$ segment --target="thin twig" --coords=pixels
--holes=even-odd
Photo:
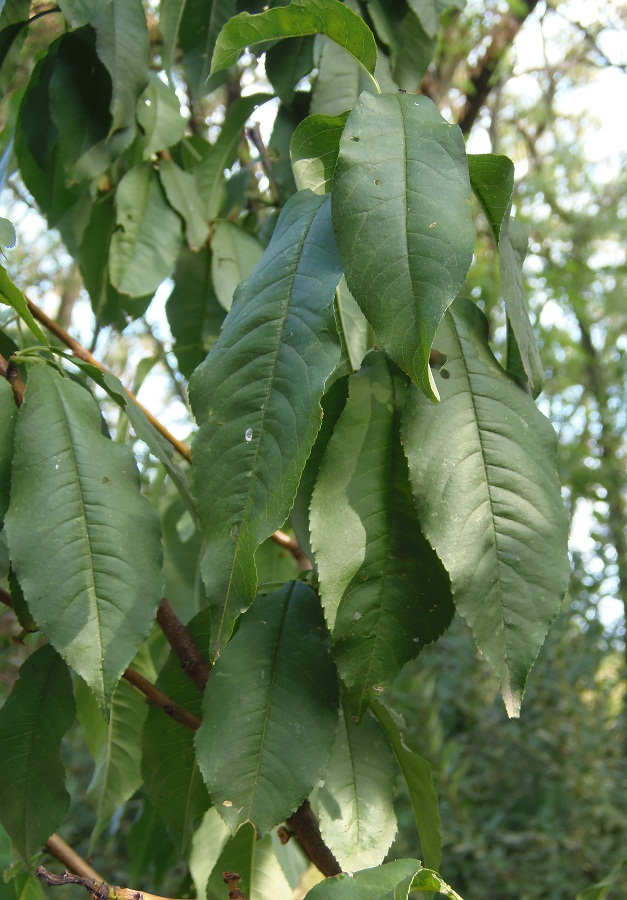
[[[51,835],[45,845],[46,850],[54,857],[66,866],[67,869],[78,875],[98,881],[102,881],[101,876],[71,847],[56,833]]]
[[[59,876],[53,874],[43,866],[39,866],[36,871],[37,877],[49,886],[64,886],[68,884],[77,884],[83,887],[98,900],[169,900],[147,892],[134,889],[110,885],[101,879],[74,875],[66,872]]]
[[[10,384],[12,388],[16,405],[20,407],[23,401],[25,386],[17,367],[9,362],[0,353],[0,377],[4,377]]]
[[[202,721],[184,707],[177,703],[137,671],[129,667],[124,672],[122,677],[143,694],[151,702],[175,721],[193,731],[198,730]]]
[[[212,668],[197,646],[187,629],[174,610],[168,599],[164,597],[161,601],[157,613],[157,621],[170,646],[180,662],[182,668],[190,679],[198,688],[200,692],[204,692]]]

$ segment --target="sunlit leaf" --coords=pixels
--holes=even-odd
[[[340,116],[313,115],[306,118],[295,130],[290,145],[290,156],[296,182],[298,189],[308,188],[320,194],[330,191],[339,149],[339,143],[348,115],[347,113]]]

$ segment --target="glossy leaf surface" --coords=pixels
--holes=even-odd
[[[438,408],[428,404],[417,391],[411,391],[404,420],[403,436],[417,508],[426,536],[439,554],[450,575],[456,607],[468,622],[481,652],[498,675],[506,708],[511,716],[518,715],[527,676],[552,620],[557,614],[569,577],[567,550],[568,523],[556,475],[556,439],[552,428],[530,399],[501,368],[489,348],[486,317],[468,300],[459,300],[438,333],[438,347],[446,356],[450,378],[442,381],[443,402]]]
[[[203,705],[203,722],[196,739],[198,760],[214,804],[232,832],[249,819],[262,836],[293,812],[310,793],[324,770],[337,726],[337,684],[335,672],[326,644],[324,625],[316,594],[301,582],[290,582],[274,594],[260,596],[242,621],[240,628],[220,655],[206,689]],[[227,744],[230,749],[226,755],[222,750]]]
[[[235,620],[254,598],[257,582],[253,558],[256,547],[284,523],[296,493],[300,476],[320,426],[321,415],[320,400],[325,382],[339,360],[339,346],[334,333],[332,296],[341,274],[331,227],[329,200],[302,191],[286,204],[266,253],[249,279],[240,286],[219,337],[206,360],[195,372],[189,385],[192,407],[200,427],[192,446],[198,509],[207,543],[202,572],[214,613],[212,644],[217,649],[229,638]]]
[[[349,289],[373,326],[382,346],[430,399],[439,397],[429,369],[429,353],[438,324],[464,282],[474,249],[475,231],[471,216],[470,184],[462,134],[457,127],[445,122],[430,99],[401,94],[362,95],[350,114],[341,142],[332,191],[333,223]]]
[[[139,491],[139,479],[130,450],[102,436],[98,406],[86,390],[41,364],[31,371],[16,430],[16,452],[13,466],[11,500],[6,522],[11,558],[31,612],[57,650],[91,687],[103,709],[107,707],[120,675],[131,660],[151,625],[162,590],[160,535],[157,516]]]

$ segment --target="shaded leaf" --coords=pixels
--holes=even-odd
[[[431,400],[439,399],[429,366],[429,353],[438,324],[463,283],[471,260],[475,241],[470,202],[470,184],[461,130],[445,121],[429,98],[398,93],[375,96],[363,93],[350,115],[341,140],[332,193],[333,223],[349,289],[374,328],[384,348]]]
[[[382,352],[373,351],[365,358],[361,371],[349,378],[349,398],[329,442],[311,501],[311,538],[319,573],[322,602],[332,638],[338,671],[349,692],[352,710],[361,717],[371,700],[394,680],[403,665],[426,644],[437,639],[450,623],[453,609],[448,578],[436,555],[422,535],[412,498],[406,463],[400,440],[400,420],[407,389],[406,379]]]
[[[178,38],[183,54],[183,65],[192,96],[195,100],[211,92],[221,79],[209,79],[212,57],[217,38],[222,28],[235,16],[237,9],[236,0],[185,0],[181,4]]]
[[[92,22],[97,34],[97,53],[110,74],[112,83],[111,110],[112,121],[111,132],[134,125],[137,100],[147,85],[150,56],[150,49],[145,12],[141,0],[111,0]]]
[[[2,437],[0,444],[0,529],[9,504],[9,497],[12,459],[13,455],[13,442],[17,413],[17,409],[11,385],[5,378],[0,378],[0,433]]]
[[[366,869],[350,875],[344,874],[326,879],[306,893],[307,900],[387,900],[393,894],[394,900],[406,900],[412,880],[421,869],[420,860],[405,859],[390,862],[376,868]]]
[[[31,371],[16,430],[16,451],[13,465],[11,499],[6,525],[12,561],[31,612],[54,646],[91,687],[103,709],[107,707],[119,677],[129,663],[152,623],[162,590],[160,537],[156,513],[141,494],[134,460],[129,449],[102,436],[99,408],[86,389],[41,364]]]
[[[409,6],[420,20],[422,26],[427,34],[431,37],[435,37],[440,27],[440,15],[447,9],[455,9],[462,10],[466,5],[466,0],[407,0]]]
[[[347,709],[340,719],[335,741],[324,777],[317,796],[322,837],[344,871],[348,871],[378,865],[382,862],[395,836],[397,825],[393,804],[396,771],[389,745],[378,723],[368,716],[358,725],[353,722]]]
[[[72,27],[77,28],[90,22],[103,11],[106,6],[110,4],[113,0],[59,0],[59,6],[66,20]]]
[[[222,306],[228,311],[231,306],[235,290],[240,283],[249,276],[263,255],[263,248],[257,238],[233,223],[225,220],[219,220],[214,223],[211,245],[212,249],[212,276],[215,293]]]
[[[192,251],[198,251],[203,245],[209,233],[209,226],[204,216],[202,204],[198,195],[197,182],[192,174],[183,170],[170,160],[161,160],[159,166],[159,173],[162,185],[169,203],[181,216],[185,223],[187,242]]]
[[[245,824],[224,848],[208,882],[207,900],[223,900],[226,893],[223,876],[223,872],[237,872],[240,876],[239,888],[244,896],[250,900],[292,900],[293,894],[274,852],[270,835],[258,840],[253,827]]]
[[[218,336],[225,314],[215,295],[212,279],[211,253],[205,247],[196,254],[184,246],[179,253],[174,274],[174,286],[166,305],[166,315],[174,340],[173,351],[176,355],[181,373],[188,379],[194,370],[206,357],[208,349]]]
[[[315,61],[317,65],[318,73],[312,88],[311,114],[340,115],[351,109],[363,91],[377,94],[377,86],[359,63],[338,45],[317,37],[315,48]],[[395,86],[386,67],[383,54],[379,54],[375,71],[375,77],[384,90],[393,90]]]
[[[420,88],[421,82],[432,60],[436,47],[436,38],[428,35],[423,29],[419,20],[410,10],[398,24],[398,44],[391,56],[391,65],[392,75],[396,83],[404,90],[411,92],[417,92]]]
[[[498,675],[509,716],[518,715],[528,673],[542,644],[551,620],[556,616],[570,576],[567,553],[568,523],[555,470],[556,436],[551,426],[529,398],[501,368],[489,348],[486,317],[468,300],[458,300],[438,333],[438,347],[447,357],[448,380],[442,380],[443,403],[438,407],[429,406],[415,390],[410,392],[402,431],[417,508],[425,533],[449,572],[456,606],[470,626],[480,650]]]
[[[336,293],[336,319],[338,331],[345,346],[350,366],[353,371],[358,370],[367,351],[370,337],[368,322],[349,290],[344,276],[340,281]]]
[[[197,765],[194,749],[194,734],[190,729],[168,717],[164,717],[163,711],[153,706],[149,709],[143,734],[142,770],[146,792],[151,803],[162,818],[179,853],[186,858],[196,828],[200,819],[210,805],[208,795]],[[200,717],[202,701],[201,693],[182,668],[179,659],[171,653],[157,680],[157,686],[173,700],[195,715]],[[206,608],[188,623],[187,630],[200,649],[209,645],[209,616]]]
[[[320,426],[320,400],[325,382],[339,360],[339,347],[334,333],[332,300],[341,272],[331,229],[329,200],[302,191],[286,204],[264,256],[249,279],[240,285],[219,337],[205,362],[195,371],[190,384],[190,400],[200,428],[192,444],[198,509],[207,543],[201,569],[214,614],[213,642],[216,650],[228,640],[235,620],[254,598],[257,582],[254,564],[255,548],[285,522],[298,487],[300,476]]]
[[[181,239],[181,220],[168,203],[164,195],[157,175],[148,162],[128,171],[118,185],[116,193],[116,220],[120,228],[111,238],[109,258],[109,267],[112,284],[122,293],[137,297],[154,292],[173,269]]]
[[[147,159],[158,151],[176,144],[183,136],[187,123],[182,114],[179,100],[174,89],[163,82],[156,74],[150,72],[148,85],[138,99],[137,108],[137,120],[144,132],[145,145],[142,158]]]
[[[437,794],[434,789],[430,765],[425,759],[407,747],[395,721],[387,708],[375,701],[371,706],[372,711],[385,731],[406,784],[420,840],[421,851],[427,867],[437,870],[440,866],[442,842]]]
[[[13,308],[20,318],[27,326],[39,343],[45,346],[48,344],[46,337],[30,311],[27,304],[26,299],[22,293],[15,285],[2,265],[0,265],[0,302]]]
[[[496,242],[498,246],[502,226],[509,216],[511,200],[514,186],[514,164],[507,156],[489,154],[468,154],[469,171],[472,187],[481,204]]]
[[[193,835],[189,863],[190,872],[198,898],[206,898],[209,877],[216,866],[225,845],[231,836],[230,831],[220,817],[216,809],[212,807],[206,811],[200,824]]]
[[[249,819],[262,836],[293,812],[310,793],[324,770],[337,727],[337,682],[334,668],[326,647],[324,623],[316,596],[312,590],[301,582],[290,582],[276,593],[259,597],[242,621],[238,631],[221,653],[205,691],[202,726],[197,734],[196,745],[200,767],[216,807],[232,832]]]
[[[34,652],[21,667],[19,677],[10,696],[0,711],[0,768],[5,776],[0,781],[0,819],[23,858],[28,860],[60,825],[69,808],[70,798],[65,788],[65,773],[60,757],[60,741],[74,720],[75,710],[69,673],[63,661],[48,644]]]
[[[348,114],[337,116],[313,115],[303,120],[294,132],[290,145],[290,155],[296,183],[299,190],[306,188],[320,194],[330,191],[339,149],[339,144]]]
[[[271,40],[317,34],[322,34],[334,41],[351,54],[370,75],[374,74],[377,57],[376,45],[372,34],[362,19],[337,0],[292,0],[289,6],[274,8],[253,16],[245,12],[231,19],[222,30],[215,45],[211,71],[215,72],[234,65],[245,49]]]
[[[285,40],[269,49],[266,54],[265,68],[267,76],[281,101],[287,105],[291,104],[299,81],[310,72],[313,67],[313,39],[310,35]]]

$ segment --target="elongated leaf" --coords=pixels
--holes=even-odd
[[[116,191],[117,222],[120,228],[111,239],[109,258],[109,267],[112,284],[121,292],[133,296],[141,296],[155,291],[159,285],[173,270],[181,237],[181,220],[167,202],[159,182],[158,176],[149,163],[145,163],[130,170],[121,180]]]
[[[111,99],[112,131],[134,125],[136,104],[139,97],[146,87],[148,80],[150,50],[146,18],[141,0],[111,0],[93,21],[97,36],[97,53],[110,74],[113,89]]]
[[[439,20],[441,15],[444,10],[452,8],[462,10],[466,5],[466,0],[408,0],[408,5],[420,19],[422,26],[427,34],[432,37],[436,35],[439,29]]]
[[[0,711],[0,769],[4,773],[0,783],[0,819],[22,856],[28,860],[60,825],[69,808],[70,799],[65,787],[65,774],[60,757],[61,739],[74,720],[75,710],[69,673],[64,662],[49,645],[40,648],[21,666],[20,675],[11,695]]]
[[[155,810],[144,800],[142,813],[131,826],[126,843],[128,855],[128,864],[127,875],[129,883],[134,884],[146,879],[150,870],[155,871],[151,881],[156,889],[171,872],[178,862],[179,857],[173,844],[169,839],[163,823]]]
[[[206,898],[209,877],[214,869],[225,846],[231,835],[229,830],[220,817],[216,809],[212,807],[205,812],[201,823],[193,835],[192,844],[189,860],[189,868],[196,892],[197,898]]]
[[[470,185],[462,135],[458,128],[445,121],[429,98],[400,94],[374,96],[363,94],[349,116],[340,145],[332,192],[333,224],[350,291],[373,326],[384,348],[430,399],[437,400],[438,393],[429,368],[429,353],[438,324],[464,281],[472,256],[475,240],[470,201]]]
[[[207,900],[224,900],[225,894],[223,872],[237,872],[240,876],[239,889],[248,900],[292,900],[293,893],[278,862],[272,846],[272,838],[268,835],[257,841],[254,829],[249,825],[244,825],[224,848],[209,880],[207,892]]]
[[[355,872],[353,876],[345,874],[326,879],[307,893],[307,900],[387,900],[393,894],[394,900],[406,900],[413,877],[422,869],[420,860],[404,859],[394,861],[378,867]]]
[[[17,238],[16,231],[11,221],[3,217],[0,217],[0,249],[11,249],[16,246]]]
[[[372,34],[361,18],[337,0],[292,0],[289,6],[270,9],[256,15],[243,13],[231,19],[220,33],[215,47],[211,71],[215,72],[234,65],[244,49],[272,40],[316,34],[322,34],[334,41],[351,54],[370,75],[374,74],[377,57],[376,43]]]
[[[7,273],[4,267],[0,264],[0,302],[13,308],[35,337],[37,341],[45,346],[48,343],[43,332],[31,313],[27,304],[26,299],[20,290],[16,287]]]
[[[160,537],[156,513],[139,492],[139,481],[133,457],[128,449],[102,436],[98,406],[86,390],[41,364],[31,371],[16,430],[11,499],[6,525],[12,560],[31,612],[54,646],[91,687],[103,709],[107,707],[119,677],[129,663],[152,623],[162,590]]]
[[[361,717],[371,700],[393,681],[404,664],[426,644],[438,638],[451,621],[453,608],[448,577],[434,552],[423,537],[413,503],[405,458],[400,444],[400,419],[406,394],[407,380],[382,352],[371,352],[366,358],[360,372],[350,377],[348,400],[328,446],[312,497],[311,512],[312,545],[318,566],[322,600],[340,675],[349,690],[352,710]]]
[[[198,509],[207,543],[202,572],[214,613],[212,640],[215,650],[228,640],[235,620],[254,598],[257,581],[253,558],[256,547],[284,523],[296,493],[300,476],[320,426],[321,415],[320,400],[325,382],[339,360],[339,346],[334,334],[332,300],[341,272],[330,223],[330,203],[308,191],[295,195],[284,208],[264,257],[248,280],[239,287],[221,333],[205,362],[195,371],[190,384],[190,400],[200,427],[192,447]]]
[[[337,116],[313,115],[304,119],[294,132],[290,145],[290,155],[296,183],[299,189],[309,188],[316,193],[322,194],[331,190],[331,184],[339,150],[339,144],[348,114]]]
[[[121,331],[126,323],[123,313],[123,304],[128,298],[117,291],[109,281],[109,249],[112,237],[116,229],[116,220],[113,194],[100,198],[93,204],[90,217],[84,229],[78,252],[78,259],[84,283],[89,295],[93,311],[99,323],[106,325],[115,323]]]
[[[361,65],[338,45],[317,37],[315,47],[315,61],[317,65],[318,73],[312,89],[310,113],[336,116],[344,113],[352,108],[363,91],[378,93],[377,86]],[[390,75],[386,59],[383,54],[379,54],[375,71],[375,77],[383,90],[394,90],[396,86]]]
[[[96,820],[91,839],[91,850],[95,846],[98,839],[116,811],[138,790],[142,783],[140,765],[142,728],[148,712],[145,698],[126,681],[120,680],[112,697],[104,744],[99,753],[94,774],[88,789],[88,796],[96,812]]]
[[[209,798],[195,759],[193,731],[170,718],[165,719],[162,710],[151,706],[144,728],[143,739],[142,770],[147,795],[165,823],[179,853],[186,857],[190,847],[193,835],[201,817],[209,806]],[[200,716],[202,699],[200,692],[182,669],[179,660],[171,653],[157,681],[157,686],[173,700],[195,715]],[[209,642],[209,617],[206,608],[189,622],[187,628],[199,647],[206,647]]]
[[[240,98],[231,104],[217,141],[198,165],[195,171],[198,182],[199,192],[205,207],[206,218],[212,220],[218,216],[223,197],[224,185],[224,170],[232,164],[235,159],[244,124],[256,109],[272,98],[269,94],[256,94]]]
[[[161,160],[159,168],[159,174],[168,202],[181,216],[184,220],[188,245],[192,251],[197,251],[204,244],[209,232],[209,226],[204,216],[201,202],[198,193],[196,180],[192,174],[183,170],[170,160]]]
[[[507,369],[528,382],[534,398],[540,393],[544,379],[544,373],[535,336],[529,318],[523,285],[522,268],[528,245],[528,237],[525,228],[511,216],[511,207],[514,184],[514,165],[508,157],[488,154],[468,156],[471,183],[486,216],[498,248],[501,286],[507,310],[508,344]]]
[[[360,725],[354,724],[347,709],[340,721],[334,745],[318,796],[320,827],[324,841],[332,851],[343,871],[351,871],[380,864],[390,846],[395,835],[397,826],[393,803],[396,771],[389,745],[378,723],[368,716]]]
[[[216,297],[213,286],[211,268],[211,253],[205,248],[195,254],[185,246],[179,253],[174,274],[174,287],[166,304],[166,314],[171,331],[175,341],[173,349],[178,361],[181,372],[188,379],[196,367],[205,359],[208,349],[218,337],[225,314]]]
[[[216,295],[221,304],[226,310],[230,309],[235,291],[240,282],[251,274],[263,254],[263,247],[255,237],[233,223],[228,221],[216,221],[214,225],[212,243],[212,277]]]
[[[340,282],[336,291],[336,319],[338,330],[345,348],[352,371],[358,370],[368,349],[369,335],[369,327],[368,322],[348,289],[344,276]]]
[[[203,707],[203,723],[197,734],[196,746],[199,764],[215,805],[232,832],[249,819],[260,834],[265,834],[293,812],[310,793],[325,768],[337,725],[337,682],[334,668],[325,643],[322,615],[314,592],[301,582],[290,582],[276,593],[259,597],[243,620],[237,633],[220,655],[206,689]]]
[[[60,0],[59,6],[65,18],[72,27],[77,28],[87,24],[101,12],[112,0]]]
[[[266,53],[265,69],[268,77],[281,101],[288,106],[292,103],[298,82],[313,69],[313,37],[308,35],[286,40],[277,44]]]
[[[5,378],[0,378],[0,433],[2,437],[0,444],[0,530],[9,504],[11,466],[13,455],[13,440],[17,414],[17,409],[13,392],[9,383]]]
[[[436,37],[431,37],[424,31],[418,18],[409,10],[398,24],[398,45],[391,55],[391,63],[392,75],[396,83],[404,90],[411,92],[415,92],[419,90],[422,79],[432,60],[436,46]]]
[[[185,0],[181,5],[178,38],[183,54],[183,65],[192,96],[196,99],[210,93],[222,79],[209,79],[212,57],[217,37],[222,29],[237,12],[237,0]]]
[[[406,784],[420,839],[421,850],[426,866],[438,870],[441,860],[441,847],[442,843],[437,795],[434,789],[430,765],[425,759],[408,748],[404,742],[403,737],[389,711],[380,702],[374,702],[371,706],[372,711],[385,731]]]
[[[486,317],[468,300],[458,300],[438,333],[438,348],[447,355],[448,380],[442,380],[443,402],[440,407],[429,406],[415,390],[410,393],[402,431],[416,503],[426,535],[449,571],[456,606],[470,626],[478,646],[498,676],[508,715],[518,716],[527,675],[556,614],[568,582],[569,567],[567,553],[568,523],[555,471],[556,440],[552,427],[526,395],[500,367],[489,348]]]
[[[145,146],[142,158],[147,159],[158,151],[176,144],[183,136],[187,124],[181,113],[180,103],[174,89],[166,84],[154,73],[150,73],[148,85],[138,100],[137,109],[137,120],[144,132]]]

